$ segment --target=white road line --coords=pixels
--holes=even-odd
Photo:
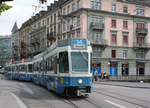
[[[113,102],[109,101],[110,100],[105,100],[106,102],[111,104],[120,108],[126,108],[126,107]]]
[[[20,98],[15,95],[14,93],[10,92],[10,93],[16,100],[20,107],[21,108],[27,108],[27,106],[22,102]]]
[[[34,94],[34,93],[29,87],[24,84],[18,84],[23,87],[25,91],[32,95]]]
[[[34,94],[32,90],[26,86],[25,89],[26,91],[32,95]]]

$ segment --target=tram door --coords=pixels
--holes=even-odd
[[[97,70],[98,74],[99,77],[101,73],[101,65],[99,64],[93,64],[92,67],[92,76],[96,75],[95,74],[95,68]]]
[[[110,76],[117,76],[117,64],[116,63],[112,63],[110,66]]]

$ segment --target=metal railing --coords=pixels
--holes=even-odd
[[[144,81],[149,80],[150,82],[150,75],[142,75],[144,76],[140,75],[133,75],[125,76],[120,75],[116,76],[109,76],[109,80],[113,80],[116,81],[114,80],[118,81],[116,80],[121,81],[139,81],[143,80]]]
[[[104,28],[104,23],[95,22],[91,22],[91,28],[94,30],[103,30]]]
[[[56,32],[51,32],[47,34],[47,39],[50,40],[55,40],[56,38]]]
[[[148,33],[148,29],[146,28],[136,28],[136,33],[139,34],[147,34]]]
[[[96,40],[92,39],[90,40],[91,44],[102,45],[107,45],[107,40],[101,39],[96,39],[98,40],[94,39]]]
[[[150,43],[140,43],[142,44],[135,42],[134,41],[134,45],[133,43],[134,47],[141,48],[150,48]]]
[[[93,58],[100,57],[102,56],[101,52],[93,52],[92,54]]]

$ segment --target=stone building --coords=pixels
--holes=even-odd
[[[29,25],[28,21],[24,23],[23,23],[20,29],[19,30],[19,44],[20,48],[19,49],[20,55],[20,59],[23,58],[23,59],[26,58],[24,59],[28,58],[30,50],[29,47],[30,49],[30,37],[29,39],[30,34],[29,36],[30,24]]]
[[[20,49],[19,36],[19,32],[18,27],[16,21],[13,27],[11,32],[12,32],[11,38],[12,48],[12,55],[14,60],[19,60],[20,56],[20,51],[19,53]]]
[[[42,52],[46,49],[46,44],[47,46],[46,41],[46,19],[45,21],[46,12],[44,11],[40,11],[39,13],[32,17],[29,21],[30,23],[29,22],[30,26],[30,32],[29,30],[30,39],[30,56],[32,56],[32,57]]]
[[[138,0],[134,1],[128,0],[71,0],[65,1],[62,5],[62,13],[63,17],[62,28],[62,39],[75,37],[79,37],[87,38],[91,43],[93,50],[93,56],[92,60],[94,65],[95,64],[100,73],[106,73],[111,76],[129,76],[133,75],[137,76],[150,75],[149,66],[150,68],[150,50],[149,52],[150,46],[150,19],[149,21],[150,15],[150,1],[142,1]]]
[[[59,0],[48,6],[47,12],[45,12],[42,18],[43,20],[45,17],[45,28],[46,34],[40,36],[42,37],[35,39],[37,40],[43,37],[46,40],[37,42],[32,41],[30,42],[43,44],[42,42],[46,43],[47,48],[54,42],[58,40],[61,40],[69,38],[87,38],[91,43],[93,51],[92,55],[92,65],[97,67],[99,73],[107,73],[111,78],[115,78],[119,76],[123,77],[124,76],[146,76],[150,75],[150,32],[150,0]],[[39,14],[30,19],[36,19],[36,17],[41,18]],[[37,24],[32,23],[33,28],[38,26],[38,22]],[[31,35],[35,33],[30,33]]]

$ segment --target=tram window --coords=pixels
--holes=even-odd
[[[51,68],[51,61],[52,63],[51,58],[50,56],[47,60],[47,64],[46,68],[47,66],[47,71],[51,71],[52,69],[51,70],[52,66]]]
[[[53,58],[53,65],[52,66],[55,74],[57,74],[57,56],[56,56],[54,57]]]
[[[25,71],[25,65],[21,65],[20,67],[20,71]]]
[[[51,56],[53,57],[49,57],[46,63],[46,67],[47,71],[55,73],[57,73],[57,56]]]
[[[33,68],[32,64],[28,64],[28,72],[33,72]]]
[[[46,64],[46,70],[49,71],[49,63],[47,59]]]
[[[41,74],[41,67],[42,67],[41,63],[38,63],[38,70]]]
[[[37,66],[38,68],[37,63],[34,63],[33,67],[34,71],[38,71]]]
[[[69,73],[69,69],[68,56],[68,52],[63,52],[59,53],[59,69],[60,73]]]

